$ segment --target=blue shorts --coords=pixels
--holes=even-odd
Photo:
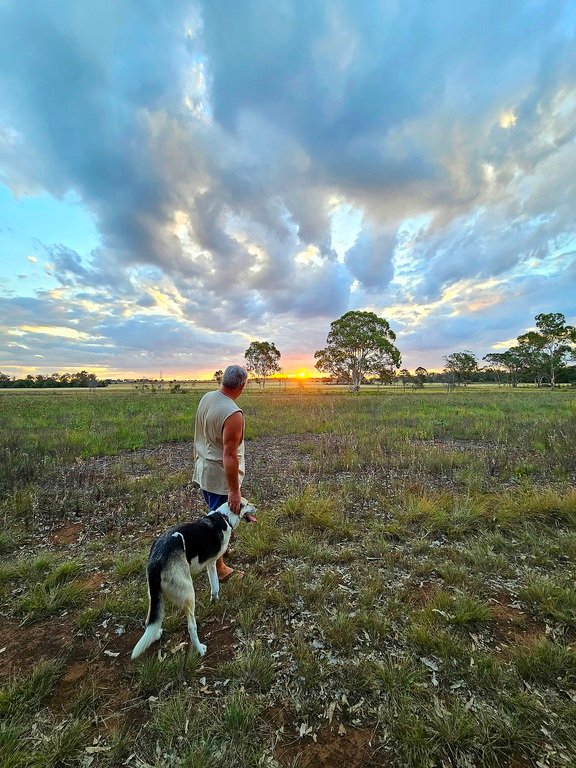
[[[223,504],[228,501],[228,495],[219,494],[206,491],[202,489],[202,493],[205,501],[210,511],[214,511]]]

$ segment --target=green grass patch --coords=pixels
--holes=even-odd
[[[576,684],[576,652],[568,647],[562,646],[548,640],[544,639],[530,645],[520,646],[510,649],[516,670],[523,679],[535,683],[571,685]]]
[[[224,663],[222,672],[225,676],[235,680],[237,684],[241,683],[247,691],[258,693],[268,691],[274,682],[275,676],[275,664],[270,651],[258,642],[241,651],[233,661]]]
[[[140,577],[144,582],[146,571],[146,565],[148,557],[148,551],[144,551],[130,557],[122,556],[116,559],[114,566],[114,575],[119,579],[125,579],[133,577]]]
[[[70,582],[51,586],[45,583],[35,585],[21,598],[15,604],[15,612],[21,616],[25,624],[33,623],[57,614],[66,609],[73,609],[78,608],[84,604],[87,598],[87,589],[77,582]]]
[[[537,617],[552,620],[566,627],[576,627],[576,593],[574,589],[574,583],[564,577],[561,581],[548,577],[534,576],[522,587],[518,591],[518,598],[527,606],[531,613]]]
[[[60,658],[51,661],[43,662],[36,666],[30,675],[17,678],[0,691],[0,716],[9,719],[18,720],[26,717],[37,710],[54,689],[62,673],[63,662]]]

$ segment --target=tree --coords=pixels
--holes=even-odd
[[[407,369],[401,369],[399,373],[399,376],[402,383],[403,389],[405,390],[408,384],[411,382],[412,378],[409,370]]]
[[[415,388],[423,388],[428,376],[428,371],[424,367],[420,366],[415,369]]]
[[[548,368],[545,353],[543,347],[543,339],[537,332],[531,331],[521,335],[517,338],[518,344],[515,348],[517,357],[521,362],[522,368],[524,373],[531,377],[536,385],[540,386],[544,380],[548,377]]]
[[[102,382],[98,382],[96,374],[83,371],[76,374],[62,374],[54,373],[49,376],[38,374],[35,376],[29,374],[24,378],[17,379],[8,377],[4,374],[0,373],[0,386],[14,388],[59,388],[71,386],[79,386],[86,387],[95,386],[99,387],[106,386],[111,383],[109,379]]]
[[[447,356],[443,356],[445,363],[444,371],[452,375],[454,383],[462,384],[466,386],[473,376],[478,370],[478,364],[476,356],[471,352],[467,350],[466,351],[453,353]]]
[[[245,357],[247,370],[262,381],[262,388],[264,388],[267,377],[282,370],[278,362],[281,356],[281,354],[274,343],[265,341],[261,342],[257,341],[252,341],[245,353]]]
[[[495,374],[499,382],[499,375],[502,370],[506,372],[510,386],[516,388],[521,374],[527,370],[527,361],[525,351],[519,347],[514,347],[502,353],[489,353],[482,358],[492,365],[491,369]]]
[[[566,324],[564,315],[560,313],[539,314],[535,317],[537,330],[527,332],[517,337],[517,344],[505,352],[488,354],[483,359],[491,364],[495,373],[503,369],[508,373],[509,384],[515,388],[521,376],[530,377],[538,387],[545,380],[549,380],[551,386],[555,388],[558,375],[567,370],[566,361],[568,357],[576,355],[576,328]]]
[[[88,387],[90,377],[95,374],[91,374],[84,370],[83,370],[72,375],[70,386],[75,387]]]
[[[551,387],[555,387],[557,374],[565,365],[566,359],[569,355],[573,357],[576,353],[576,328],[566,324],[565,316],[561,313],[542,313],[535,316],[537,331],[532,331],[517,337],[520,345],[525,344],[529,346],[533,352],[533,357],[541,371],[549,378]]]
[[[397,347],[392,343],[396,338],[387,321],[371,312],[351,311],[331,323],[326,347],[315,352],[314,356],[317,361],[315,367],[320,371],[324,371],[351,385],[353,391],[358,392],[365,376],[374,375],[382,379],[385,371],[391,372],[401,366],[401,354]]]
[[[213,379],[220,385],[223,377],[223,371],[219,369],[220,370],[215,371],[213,375]]]
[[[378,386],[383,385],[387,385],[392,384],[395,377],[395,371],[392,369],[383,365],[376,371],[376,376],[375,380]]]

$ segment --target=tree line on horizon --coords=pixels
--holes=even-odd
[[[105,387],[112,382],[110,379],[98,380],[97,375],[84,370],[76,373],[53,373],[50,375],[33,375],[29,374],[23,378],[11,377],[5,373],[0,372],[0,388],[95,388]]]
[[[401,353],[395,343],[396,335],[386,319],[372,312],[353,310],[331,323],[325,347],[314,353],[316,370],[326,373],[328,382],[348,385],[356,393],[363,384],[388,384],[399,382],[405,386],[422,387],[426,381],[442,381],[455,386],[477,381],[494,381],[515,387],[522,382],[532,382],[537,386],[547,385],[553,388],[560,383],[576,383],[576,366],[568,366],[568,360],[576,361],[576,327],[567,324],[563,313],[542,313],[535,316],[536,329],[518,336],[516,345],[501,353],[489,353],[481,359],[487,363],[483,367],[473,352],[466,350],[443,356],[444,368],[443,373],[430,373],[422,366],[417,367],[413,376],[407,369],[401,369]],[[111,383],[110,379],[99,381],[96,375],[83,370],[74,374],[28,375],[23,378],[15,378],[0,372],[0,388],[19,388],[104,387]],[[244,355],[246,367],[252,377],[263,389],[267,379],[282,371],[280,364],[281,353],[272,341],[252,341]],[[224,371],[218,369],[213,377],[219,384]]]
[[[331,323],[325,347],[314,354],[317,371],[327,373],[329,382],[349,385],[356,393],[362,384],[389,384],[398,380],[405,386],[422,387],[427,380],[443,381],[456,386],[475,381],[494,381],[516,387],[520,382],[529,381],[538,386],[548,385],[553,388],[560,383],[576,383],[576,367],[566,365],[569,359],[576,360],[576,327],[567,324],[563,313],[542,313],[535,316],[536,330],[517,336],[517,344],[504,352],[487,354],[482,358],[488,365],[481,366],[475,354],[468,350],[452,353],[443,357],[445,365],[442,374],[431,374],[422,366],[417,367],[413,376],[407,369],[401,369],[401,352],[395,344],[396,336],[386,319],[368,311],[350,311]],[[279,363],[281,354],[273,342],[253,341],[245,352],[246,369],[264,387],[267,379],[282,370]],[[215,371],[214,377],[219,383],[223,373]]]

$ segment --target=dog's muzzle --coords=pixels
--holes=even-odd
[[[249,523],[253,523],[257,522],[257,518],[252,513],[256,511],[256,507],[251,504],[242,505],[242,510],[246,509],[247,510],[242,512],[241,519]]]

